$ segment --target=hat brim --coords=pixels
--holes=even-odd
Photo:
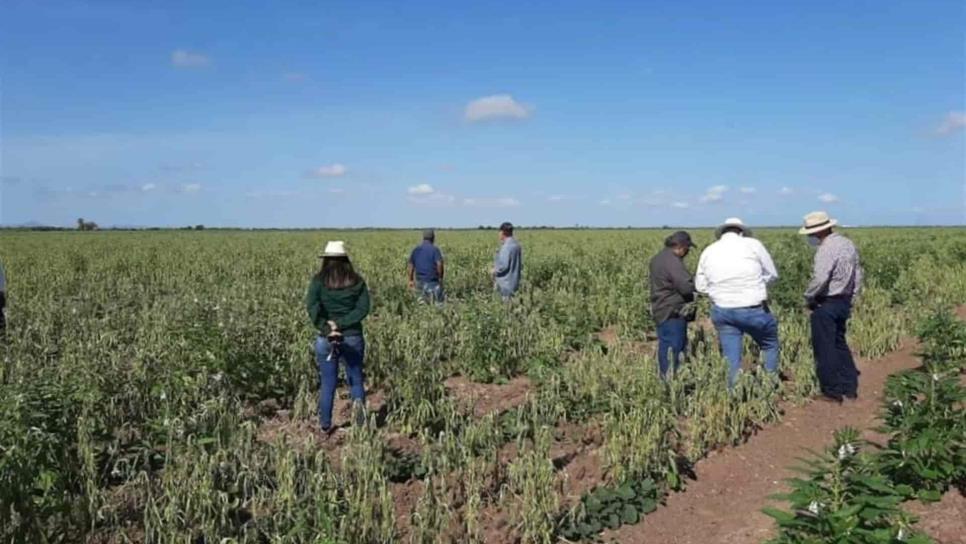
[[[830,219],[829,221],[812,227],[803,227],[799,229],[798,233],[801,235],[807,235],[816,233],[824,231],[837,225],[839,223],[834,219]]]
[[[752,233],[751,229],[744,225],[737,224],[731,223],[723,224],[716,228],[715,233],[715,238],[718,239],[722,236],[724,229],[731,227],[737,228],[741,230],[744,236],[748,237],[752,237]]]

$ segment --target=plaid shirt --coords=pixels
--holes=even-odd
[[[817,302],[823,298],[835,296],[845,296],[853,299],[861,290],[863,275],[858,252],[852,241],[838,233],[833,233],[822,241],[817,250],[814,261],[813,276],[805,292],[805,299],[809,304]]]

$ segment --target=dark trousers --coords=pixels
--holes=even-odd
[[[844,299],[826,299],[817,305],[810,316],[813,348],[816,362],[816,373],[823,393],[832,396],[853,396],[857,395],[858,373],[850,350],[846,340],[847,323],[851,312],[851,302]]]
[[[658,355],[659,371],[662,378],[665,376],[671,364],[668,355],[668,351],[672,354],[674,370],[678,369],[680,358],[680,354],[686,349],[687,343],[687,322],[684,318],[674,317],[661,322],[657,327],[658,337]]]

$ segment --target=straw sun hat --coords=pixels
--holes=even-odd
[[[328,241],[320,257],[346,257],[347,255],[344,241]]]
[[[804,235],[808,235],[820,232],[828,229],[838,224],[837,220],[830,218],[826,212],[822,211],[808,213],[804,218],[803,227],[799,229],[799,234]]]

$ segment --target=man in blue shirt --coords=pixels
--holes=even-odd
[[[427,229],[423,234],[423,242],[413,250],[409,258],[408,271],[409,287],[417,291],[421,301],[442,304],[444,297],[443,283],[444,271],[443,254],[438,247],[434,245],[435,233],[433,229]]]
[[[512,297],[519,287],[522,271],[522,248],[513,236],[514,228],[510,222],[504,222],[500,227],[500,233],[501,247],[496,256],[492,273],[497,290],[505,302]]]

